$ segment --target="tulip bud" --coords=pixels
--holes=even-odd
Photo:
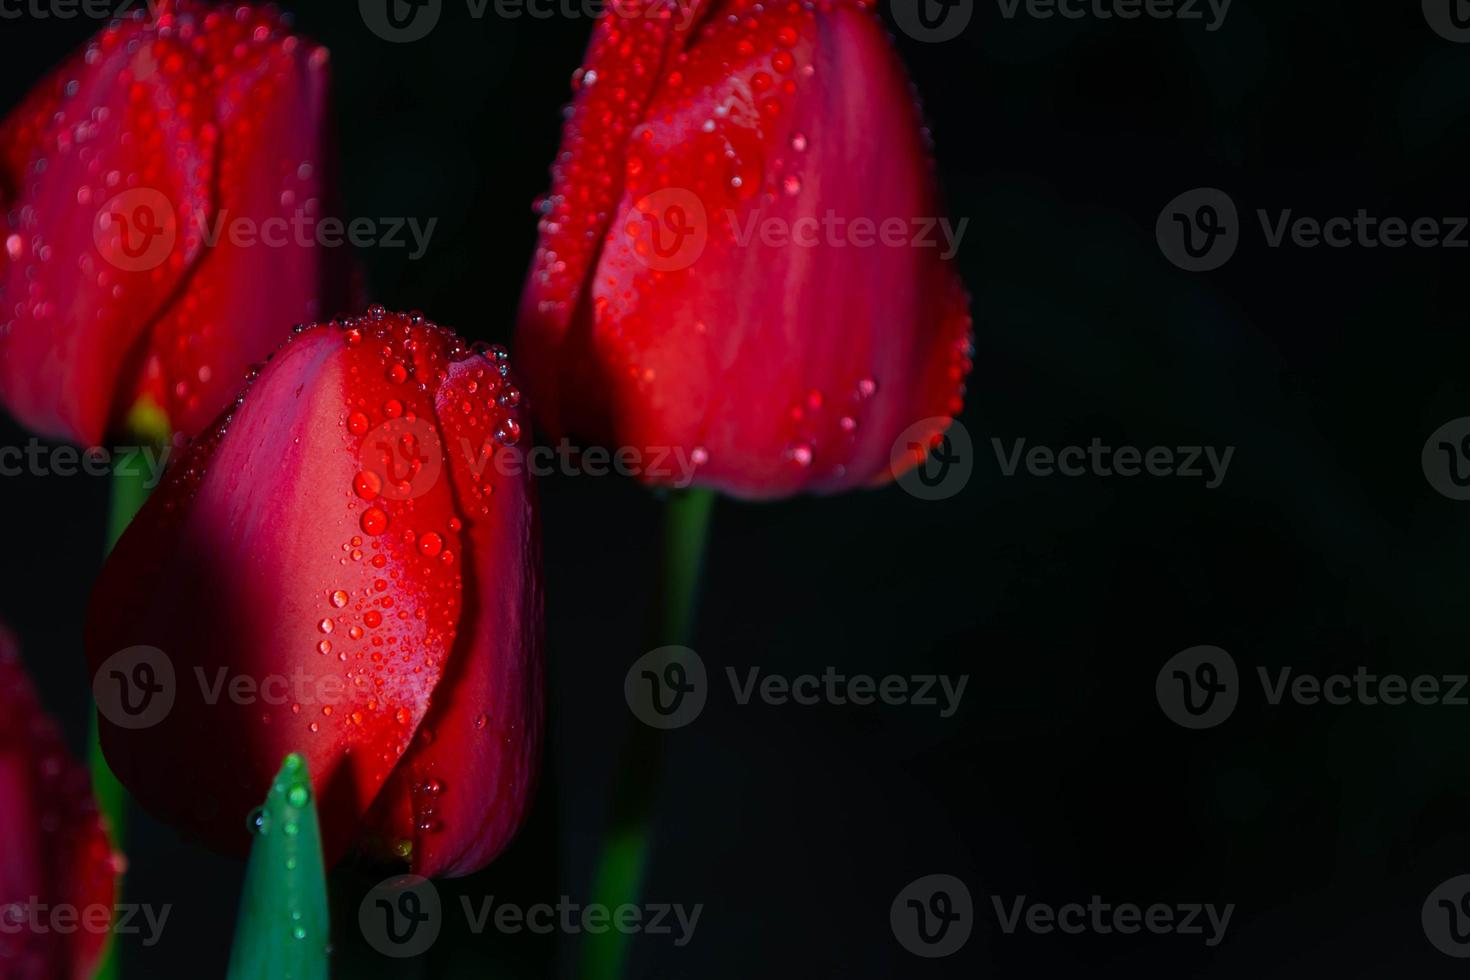
[[[464,875],[490,862],[520,826],[533,789],[542,736],[540,535],[532,483],[522,467],[499,465],[521,437],[519,399],[503,349],[477,351],[418,315],[388,314],[377,306],[364,317],[298,329],[223,417],[177,461],[119,542],[102,571],[89,611],[85,643],[98,688],[102,747],[117,776],[151,813],[219,849],[239,853],[248,843],[246,816],[264,795],[283,756],[301,753],[313,779],[329,862],[355,843],[375,858],[403,860],[421,875]]]
[[[42,711],[19,660],[13,638],[0,627],[0,838],[5,844],[0,850],[0,975],[15,980],[89,979],[107,942],[108,930],[97,926],[111,922],[120,858],[115,857],[93,797],[87,771],[71,757],[54,723]]]
[[[576,93],[541,214],[540,239],[523,300],[517,341],[541,421],[551,434],[644,450],[679,449],[700,466],[693,482],[750,499],[833,491],[892,480],[894,439],[917,424],[933,441],[960,409],[971,360],[969,303],[951,258],[961,230],[940,212],[936,181],[909,84],[877,17],[862,5],[833,0],[809,5],[722,0],[689,6],[646,0],[607,12],[597,26],[585,65],[574,77]]]
[[[205,5],[186,0],[162,0],[114,22],[44,82],[0,125],[0,209],[10,216],[0,256],[0,400],[24,424],[41,433],[94,444],[142,404],[162,411],[174,429],[193,435],[220,412],[237,389],[247,366],[275,348],[280,324],[310,321],[350,302],[351,258],[322,246],[315,225],[332,206],[333,148],[327,133],[327,51],[290,33],[283,16],[266,7]]]

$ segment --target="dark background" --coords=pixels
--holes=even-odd
[[[1469,413],[1464,251],[1268,248],[1253,218],[1256,207],[1308,215],[1470,215],[1465,176],[1470,120],[1470,51],[1432,33],[1417,5],[1236,2],[1217,33],[1196,22],[1007,19],[987,0],[959,39],[934,45],[896,38],[924,101],[952,214],[971,218],[959,259],[974,297],[978,352],[963,421],[976,443],[976,474],[958,497],[927,504],[896,488],[768,505],[718,504],[697,647],[712,670],[970,674],[955,717],[920,707],[743,707],[720,695],[695,724],[670,736],[648,900],[706,905],[692,944],[635,940],[632,974],[640,977],[877,976],[1437,976],[1458,968],[1425,941],[1419,908],[1434,885],[1470,870],[1470,707],[1267,707],[1254,668],[1446,674],[1468,669],[1464,607],[1467,506],[1439,496],[1423,477],[1419,449],[1435,427]],[[451,0],[437,31],[419,44],[389,45],[366,31],[352,3],[295,4],[299,27],[333,50],[348,215],[439,217],[429,255],[410,264],[403,249],[365,254],[376,299],[416,308],[474,338],[508,342],[564,102],[592,23],[584,18],[473,20]],[[626,712],[621,679],[642,648],[661,506],[647,491],[612,479],[556,478],[543,482],[552,708],[548,791],[522,841],[488,873],[455,887],[472,896],[588,899],[588,873]],[[4,479],[6,542],[0,616],[16,628],[44,699],[82,748],[88,705],[79,641],[85,596],[99,565],[107,489],[103,479]],[[161,946],[125,950],[131,976],[216,976],[232,930],[240,866],[205,854],[138,817],[128,898],[175,907]],[[1093,893],[1111,902],[1236,904],[1224,944],[1207,950],[1200,937],[1004,935],[989,896],[1084,903]],[[1112,445],[1237,447],[1225,484],[1207,491],[1197,479],[1002,476],[990,439],[1061,447],[1098,438]],[[1248,679],[1239,709],[1220,728],[1190,733],[1168,721],[1154,699],[1154,675],[1174,652],[1205,642],[1229,649]],[[1247,223],[1239,253],[1220,271],[1189,275],[1166,262],[1153,238],[1165,202],[1199,185],[1227,190]],[[915,959],[889,931],[888,905],[908,881],[935,872],[963,878],[976,901],[977,929],[963,951],[943,961]],[[490,935],[442,940],[418,976],[534,976],[569,967],[573,943]],[[0,21],[0,106],[8,107],[97,23]],[[27,434],[4,422],[0,444],[23,444]]]

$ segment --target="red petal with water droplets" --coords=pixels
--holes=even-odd
[[[445,355],[426,338],[414,355],[387,341],[350,345],[336,327],[319,327],[298,335],[266,367],[237,408],[170,470],[170,478],[148,501],[105,565],[88,613],[87,648],[94,673],[116,652],[141,645],[160,649],[172,664],[178,697],[169,715],[154,726],[130,731],[102,713],[102,744],[118,776],[150,812],[224,850],[242,851],[248,842],[245,815],[260,801],[286,753],[303,753],[318,789],[325,845],[334,857],[351,841],[354,826],[410,743],[443,672],[460,620],[459,570],[422,555],[414,536],[432,529],[452,539],[453,502],[448,482],[381,465],[378,446],[433,432],[433,401],[412,382],[389,379],[382,348],[430,373]],[[247,685],[242,698],[219,688],[220,680]],[[413,483],[395,491],[398,475]]]
[[[527,325],[518,338],[518,355],[530,375],[562,374],[573,385],[577,379],[595,377],[597,366],[587,361],[567,362],[562,343],[583,296],[605,232],[622,193],[628,140],[643,116],[654,91],[708,4],[700,0],[622,0],[597,21],[584,63],[573,77],[575,96],[564,127],[561,150],[551,169],[551,187],[541,207],[540,236],[522,303],[522,324]],[[545,400],[538,403],[538,413],[550,420],[560,416],[555,387],[548,386]]]
[[[106,941],[106,931],[82,929],[69,933],[29,927],[34,920],[46,924],[50,910],[63,906],[76,910],[77,916],[111,914],[120,862],[115,858],[92,796],[88,772],[71,757],[55,725],[42,712],[17,656],[12,636],[0,627],[0,841],[0,917],[14,915],[17,920],[0,929],[0,974],[15,980],[81,979],[90,977]]]
[[[139,728],[100,696],[102,744],[119,778],[152,813],[226,851],[244,849],[247,816],[288,751],[305,755],[316,787],[329,860],[359,840],[378,858],[403,858],[438,874],[472,870],[501,848],[524,815],[540,744],[540,591],[534,503],[526,475],[501,476],[481,447],[515,443],[522,427],[502,354],[475,355],[449,332],[415,317],[374,310],[368,316],[300,332],[276,355],[228,413],[175,464],[107,560],[90,607],[85,641],[93,674],[109,682],[111,658],[140,646],[157,649],[152,684],[171,668],[175,701],[166,714]],[[410,798],[428,770],[449,787],[438,810]],[[407,826],[399,821],[400,800],[413,802]]]
[[[423,733],[385,788],[368,822],[371,851],[411,840],[411,870],[425,876],[460,876],[483,868],[505,847],[524,819],[533,796],[541,750],[543,710],[541,647],[543,615],[540,581],[540,536],[533,483],[522,468],[497,467],[489,453],[504,453],[494,435],[500,402],[507,401],[507,383],[494,383],[494,370],[478,360],[456,363],[436,397],[460,510],[465,516],[464,558],[469,568],[460,641],[423,728]]]
[[[601,242],[595,273],[586,276],[568,328],[554,337],[535,316],[523,316],[519,339],[527,345],[552,344],[563,365],[593,365],[590,370],[532,364],[537,405],[560,399],[547,428],[608,444],[658,451],[672,446],[700,464],[694,482],[753,499],[832,491],[889,480],[892,442],[906,427],[933,416],[937,432],[959,408],[969,361],[970,319],[964,289],[935,229],[942,212],[911,89],[875,15],[851,5],[743,4],[723,4],[670,66],[627,145],[624,190]],[[890,246],[875,240],[885,222],[895,229]],[[858,220],[871,222],[873,231],[853,232]]]
[[[313,235],[288,234],[282,246],[234,247],[230,227],[260,229],[268,219],[315,221],[323,208],[322,185],[332,164],[325,142],[326,52],[291,35],[277,12],[243,5],[230,11],[180,0],[114,23],[36,90],[5,122],[4,189],[14,224],[7,230],[0,293],[0,398],[23,423],[43,433],[93,444],[119,425],[140,396],[147,394],[168,414],[175,428],[192,434],[210,421],[231,398],[247,365],[272,350],[288,327],[348,298],[345,252],[318,247]]]

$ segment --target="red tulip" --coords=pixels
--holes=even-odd
[[[106,925],[111,921],[119,859],[115,858],[92,795],[88,773],[70,756],[55,725],[42,711],[19,660],[13,638],[0,627],[0,839],[6,843],[0,850],[0,975],[11,980],[49,980],[90,977],[108,938]]]
[[[694,482],[751,499],[836,490],[891,480],[890,450],[902,430],[928,419],[924,432],[936,438],[960,407],[970,360],[968,299],[949,256],[932,168],[908,81],[876,16],[862,4],[835,0],[812,4],[717,0],[683,10],[662,0],[631,0],[610,10],[597,25],[585,66],[573,76],[576,93],[542,212],[539,244],[523,302],[517,342],[540,419],[551,434],[641,450],[676,448],[700,465]]]
[[[89,612],[85,642],[99,689],[102,746],[119,778],[151,813],[219,849],[239,852],[248,842],[246,818],[288,752],[302,753],[314,780],[329,858],[355,843],[375,857],[406,859],[422,875],[460,875],[482,868],[507,844],[526,812],[535,777],[542,729],[540,556],[536,506],[530,479],[492,459],[520,438],[517,392],[503,351],[471,352],[450,332],[413,316],[373,309],[366,317],[304,328],[276,354],[228,412],[182,456],[130,526],[103,569]],[[115,680],[130,706],[108,705],[109,685]],[[148,687],[163,705],[144,703]]]
[[[327,51],[289,33],[285,20],[270,8],[207,6],[187,0],[162,0],[151,15],[142,9],[108,27],[33,92],[0,127],[0,209],[11,216],[0,261],[0,399],[22,423],[44,434],[95,444],[143,400],[163,410],[175,430],[196,433],[227,405],[249,364],[275,348],[282,325],[308,321],[347,304],[350,258],[321,246],[312,231],[325,208],[333,163],[325,126],[328,83]],[[295,222],[302,230],[272,228],[266,245],[265,221]]]

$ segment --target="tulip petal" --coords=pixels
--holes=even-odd
[[[368,819],[368,850],[381,852],[384,841],[412,841],[408,851],[413,872],[425,876],[461,876],[483,868],[506,846],[530,808],[540,758],[543,720],[541,650],[543,628],[540,577],[540,537],[534,487],[523,467],[511,471],[490,461],[489,452],[515,453],[493,435],[505,417],[515,421],[519,397],[511,381],[498,382],[494,368],[478,359],[454,363],[436,397],[454,487],[466,530],[464,546],[466,595],[460,641],[423,727],[433,738],[419,739],[393,776]]]
[[[176,668],[177,700],[168,716],[150,728],[130,729],[101,718],[102,746],[120,779],[152,813],[225,851],[240,852],[248,842],[244,817],[263,795],[281,758],[293,751],[305,756],[316,785],[328,860],[341,856],[358,821],[413,738],[442,674],[459,625],[461,588],[457,568],[437,557],[438,550],[458,550],[451,492],[438,471],[395,470],[398,459],[379,461],[380,450],[434,438],[432,402],[415,381],[441,369],[444,344],[422,336],[415,349],[329,326],[296,335],[260,374],[235,409],[178,461],[119,542],[95,590],[88,620],[87,649],[94,674],[116,652],[142,645],[161,649]],[[446,543],[431,555],[417,539],[432,529]],[[246,684],[247,696],[238,696],[221,682]]]
[[[103,436],[115,400],[118,365],[133,358],[135,344],[181,283],[202,247],[201,235],[179,226],[178,214],[213,214],[212,190],[218,135],[203,87],[157,83],[161,76],[185,70],[168,60],[155,23],[134,18],[114,24],[95,39],[79,63],[74,61],[44,83],[45,94],[29,100],[7,124],[7,130],[27,134],[30,148],[23,169],[10,177],[15,189],[0,304],[0,390],[8,407],[24,424],[40,432],[94,444]]]
[[[573,77],[575,96],[565,124],[561,150],[551,170],[552,185],[542,205],[541,234],[522,304],[522,322],[536,325],[537,329],[521,331],[518,354],[534,377],[554,373],[566,378],[568,387],[596,373],[595,363],[563,360],[562,339],[570,329],[587,279],[595,265],[608,223],[623,192],[625,148],[668,64],[675,60],[703,11],[713,5],[699,0],[620,0],[595,26],[583,67]],[[548,385],[545,395],[538,394],[538,410],[550,429],[558,432],[557,388]]]
[[[239,388],[244,368],[276,347],[287,327],[332,315],[352,302],[348,285],[354,271],[351,252],[339,238],[331,248],[323,244],[320,222],[335,213],[335,163],[327,133],[329,83],[326,50],[291,39],[236,67],[220,85],[216,110],[224,148],[219,160],[218,201],[205,248],[185,289],[165,310],[149,334],[147,359],[131,400],[146,396],[163,407],[175,429],[192,434],[207,426]]]
[[[138,11],[101,32],[81,54],[52,75],[5,123],[6,149],[0,153],[0,193],[12,217],[0,270],[0,396],[21,422],[42,433],[94,444],[144,397],[161,407],[176,430],[194,434],[207,425],[231,398],[247,365],[274,349],[284,328],[347,302],[353,269],[347,251],[322,247],[316,225],[333,207],[323,194],[334,169],[326,138],[327,52],[290,34],[280,14],[267,7],[241,6],[228,10],[183,0],[163,0],[153,12]]]
[[[45,915],[58,906],[70,907],[79,917],[92,908],[93,921],[104,907],[111,916],[119,867],[91,793],[88,772],[70,756],[54,724],[43,714],[17,656],[12,636],[0,627],[0,841],[0,919],[14,917],[15,923],[0,929],[0,975],[17,980],[46,980],[89,977],[107,941],[107,932],[86,928],[63,934],[52,928],[31,928],[32,913]]]
[[[518,339],[540,354],[531,375],[538,407],[551,400],[557,411],[544,420],[552,433],[655,453],[676,449],[700,465],[694,482],[749,499],[834,491],[891,479],[890,456],[897,435],[924,420],[937,435],[962,405],[963,383],[970,367],[968,299],[938,231],[942,211],[911,88],[876,16],[854,4],[766,5],[735,3],[721,6],[668,66],[624,152],[622,192],[579,295],[554,307],[568,319],[564,328],[548,329],[534,273]]]

